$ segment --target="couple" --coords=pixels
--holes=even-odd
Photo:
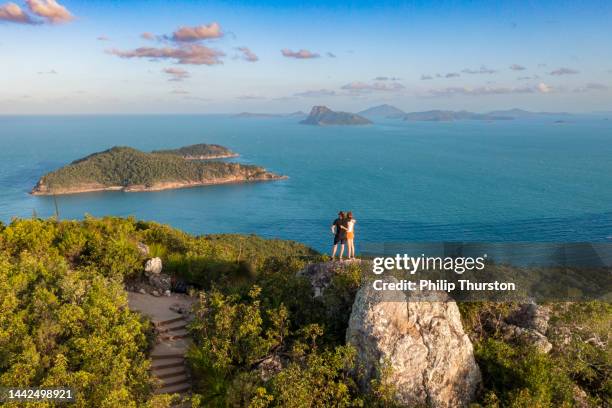
[[[355,259],[354,238],[354,228],[356,221],[350,211],[345,214],[342,210],[338,214],[338,218],[334,221],[331,227],[331,230],[334,235],[333,249],[332,254],[332,259],[334,261],[338,244],[340,244],[339,260],[342,260],[344,251],[345,244],[348,244],[348,259]]]

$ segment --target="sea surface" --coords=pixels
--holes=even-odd
[[[299,241],[325,251],[333,239],[328,228],[339,210],[352,210],[357,221],[356,243],[413,242],[612,242],[612,117],[586,115],[563,119],[561,124],[551,117],[515,121],[405,122],[389,119],[371,126],[315,127],[296,124],[296,118],[238,118],[220,115],[206,116],[164,115],[156,116],[0,116],[0,220],[6,223],[13,217],[52,216],[55,212],[54,198],[30,196],[29,191],[43,174],[84,156],[117,145],[130,146],[146,151],[202,143],[220,143],[242,154],[236,161],[261,165],[290,178],[282,181],[235,185],[220,185],[168,191],[136,193],[106,192],[56,197],[60,219],[82,218],[85,214],[129,216],[166,223],[195,234],[218,233],[250,233]]]

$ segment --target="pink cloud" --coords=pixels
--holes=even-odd
[[[220,25],[215,22],[208,25],[204,25],[193,27],[186,27],[188,26],[179,27],[172,35],[171,39],[178,42],[193,42],[201,40],[219,38],[223,36]]]
[[[242,58],[247,61],[251,62],[255,62],[259,60],[258,56],[247,47],[238,47],[237,49],[243,53],[243,54]]]
[[[20,8],[17,4],[10,2],[0,6],[0,21],[5,21],[23,24],[38,24],[33,19]]]
[[[185,79],[190,77],[190,76],[189,72],[181,68],[166,68],[161,71],[171,76],[172,77],[168,80],[171,81],[179,82]]]
[[[282,55],[286,57],[300,59],[305,59],[318,58],[321,56],[317,53],[314,53],[308,50],[304,49],[302,49],[298,51],[293,51],[289,49],[282,49],[281,51]]]
[[[148,32],[145,32],[141,34],[141,38],[145,39],[146,40],[153,40],[157,37],[152,33]]]
[[[51,23],[63,23],[71,21],[74,17],[68,10],[68,9],[61,5],[55,0],[25,0],[28,7],[31,12]]]
[[[220,58],[226,55],[221,51],[212,49],[201,45],[194,44],[178,48],[166,47],[162,48],[148,47],[142,47],[132,50],[125,51],[114,49],[106,51],[109,53],[124,58],[139,58],[162,59],[175,59],[179,64],[200,65],[210,65],[223,64]]]

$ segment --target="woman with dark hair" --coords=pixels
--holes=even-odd
[[[346,214],[345,227],[343,224],[342,228],[346,230],[346,234],[348,251],[347,258],[350,259],[355,259],[354,235],[354,229],[356,222],[355,218],[354,220],[351,210]]]

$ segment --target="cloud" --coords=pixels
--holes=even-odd
[[[74,19],[73,15],[68,10],[68,9],[61,5],[55,0],[25,0],[26,3],[30,11],[34,14],[44,19],[48,22],[56,24],[69,22]]]
[[[172,77],[168,80],[170,81],[179,82],[190,77],[190,73],[187,71],[181,68],[177,68],[171,67],[173,68],[166,68],[161,71],[171,76]]]
[[[458,73],[448,73],[443,77],[447,78],[451,78],[460,77],[460,74]]]
[[[552,92],[553,88],[543,83],[541,83],[535,86],[513,87],[490,87],[486,86],[474,87],[451,87],[440,89],[430,89],[425,93],[429,96],[439,97],[462,96],[484,96],[493,95],[516,94],[543,93],[547,93]]]
[[[585,85],[585,86],[577,88],[574,89],[573,92],[580,93],[588,92],[593,91],[604,91],[610,89],[607,85],[599,83],[589,83]]]
[[[331,52],[327,52],[326,55],[331,58],[336,58],[336,55],[335,54]]]
[[[142,47],[132,50],[123,51],[115,49],[107,50],[108,53],[119,57],[128,59],[135,58],[164,59],[175,59],[179,64],[198,65],[213,65],[222,64],[221,57],[225,56],[224,52],[196,44],[184,46],[178,48],[168,47],[161,48],[149,47]]]
[[[22,10],[21,7],[14,3],[10,2],[0,6],[0,21],[4,21],[23,24],[39,24]]]
[[[537,90],[542,93],[549,93],[553,91],[553,88],[550,86],[544,83],[539,83],[537,86]]]
[[[54,75],[59,73],[54,69],[52,69],[48,71],[41,71],[37,72],[37,74],[42,75]]]
[[[493,74],[497,72],[498,71],[485,67],[487,66],[482,65],[479,69],[466,69],[462,70],[463,73],[470,74]]]
[[[318,58],[321,56],[317,53],[314,53],[308,50],[304,49],[302,49],[298,51],[294,51],[285,48],[281,50],[281,52],[284,57],[300,59],[307,59]]]
[[[335,96],[336,92],[332,90],[322,89],[318,89],[320,90],[311,90],[298,93],[294,94],[294,96],[301,97],[324,97]]]
[[[181,89],[175,89],[171,91],[172,94],[185,95],[189,94],[189,92],[185,90]]]
[[[398,81],[402,79],[398,77],[377,76],[379,77],[374,78],[375,81]]]
[[[99,41],[110,41],[110,38],[104,35],[102,35],[95,38]]]
[[[236,48],[243,53],[242,58],[243,59],[250,62],[255,62],[259,60],[258,56],[247,47],[240,47]]]
[[[434,78],[430,75],[427,75],[423,74],[420,79],[423,80],[431,80]]]
[[[153,33],[149,32],[145,32],[140,35],[140,36],[142,39],[149,40],[151,41],[156,39],[156,37]]]
[[[512,64],[509,68],[514,71],[521,71],[526,70],[526,67],[523,66],[518,64]]]
[[[349,91],[353,93],[357,93],[384,92],[397,92],[406,88],[398,83],[393,83],[387,84],[378,82],[371,84],[360,82],[352,82],[341,87],[341,89]]]
[[[208,25],[203,25],[192,27],[183,26],[178,28],[172,35],[170,39],[177,42],[193,42],[202,40],[219,38],[223,36],[223,33],[219,24],[215,22]]]
[[[567,68],[560,68],[550,72],[549,74],[554,76],[569,75],[573,74],[577,74],[580,72],[578,71],[573,69]]]
[[[254,95],[244,95],[236,97],[236,99],[245,100],[261,100],[266,99],[266,97]]]

